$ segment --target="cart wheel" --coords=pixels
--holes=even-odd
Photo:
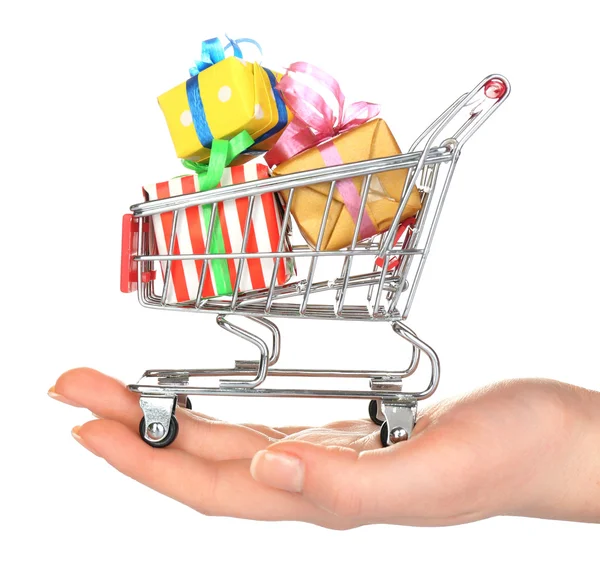
[[[404,428],[394,428],[392,439],[392,443],[395,444],[404,441],[408,439],[408,434]],[[381,426],[380,432],[380,436],[381,442],[383,447],[388,447],[388,443],[389,435],[388,424],[386,420]]]
[[[380,435],[380,436],[382,447],[388,447],[388,440],[389,434],[388,429],[388,425],[386,421],[385,421],[381,424]]]
[[[181,405],[178,401],[177,403],[177,407],[183,408],[189,410],[193,410],[191,401],[189,397],[186,397],[185,405]]]
[[[378,405],[376,400],[371,400],[368,407],[369,415],[372,421],[376,424],[380,426],[384,423],[384,420],[382,420],[377,417],[378,411]]]
[[[149,445],[156,448],[162,448],[171,444],[177,437],[179,429],[178,423],[174,415],[172,416],[170,422],[168,433],[163,438],[156,441],[149,440],[146,435],[146,424],[144,416],[142,418],[139,425],[139,432],[142,439]]]

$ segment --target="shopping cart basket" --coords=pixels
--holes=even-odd
[[[139,302],[146,308],[216,314],[217,325],[254,345],[260,354],[257,361],[235,361],[234,367],[221,369],[147,370],[139,382],[127,388],[139,394],[143,415],[140,426],[141,438],[154,447],[168,446],[177,436],[176,405],[190,408],[189,396],[200,395],[347,398],[369,400],[369,415],[379,425],[382,445],[387,446],[409,438],[416,422],[417,402],[433,395],[439,383],[440,366],[437,354],[406,323],[455,168],[464,144],[510,94],[510,83],[499,74],[486,77],[471,91],[461,96],[417,138],[408,153],[223,187],[208,191],[150,201],[132,206],[123,223],[122,291],[137,290]],[[372,370],[285,369],[275,368],[280,352],[280,331],[271,320],[282,318],[320,320],[389,322],[394,332],[413,347],[410,362],[405,370]],[[248,211],[241,249],[234,253],[186,253],[174,248],[178,217],[191,207],[212,206],[206,245],[210,245],[219,202],[248,197]],[[237,262],[237,278],[232,295],[202,298],[208,263],[203,263],[196,296],[188,302],[173,302],[168,293],[173,265],[180,261],[213,261],[219,259]],[[388,232],[360,242],[359,231],[375,174],[403,169],[407,178],[397,212]],[[351,246],[335,251],[321,249],[325,228],[337,180],[362,177],[361,202]],[[282,220],[283,231],[276,251],[257,253],[247,247],[252,213],[262,193],[289,192]],[[329,183],[329,191],[315,248],[295,241],[297,231],[290,215],[295,190],[304,186]],[[360,390],[262,387],[267,377],[294,377],[362,379],[370,381],[368,389]],[[245,266],[257,258],[275,262],[271,280],[266,288],[241,292],[240,281]],[[157,255],[151,216],[169,212],[174,217],[167,254]],[[430,365],[429,383],[423,390],[405,391],[404,381],[418,371],[421,353],[427,357]],[[298,265],[298,279],[281,286],[276,279],[279,266],[291,258]],[[414,218],[401,222],[401,216],[415,187],[420,194],[422,207]],[[240,315],[267,329],[266,339],[231,321],[231,315]],[[217,385],[205,386],[190,382],[202,377],[221,378]]]

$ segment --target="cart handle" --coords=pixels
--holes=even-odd
[[[467,106],[473,106],[470,116],[465,122],[450,138],[456,140],[459,150],[473,134],[504,101],[509,96],[511,89],[509,80],[500,74],[492,74],[485,78],[469,92],[462,95],[433,122],[415,141],[409,149],[409,153],[416,151],[425,138],[430,137],[424,147],[427,152],[433,147],[435,139],[439,137],[445,127]],[[485,113],[481,113],[482,109],[476,109],[484,104],[491,104]],[[444,141],[449,138],[443,137]]]
[[[510,94],[510,84],[506,78],[498,74],[494,74],[486,77],[469,92],[461,96],[434,121],[417,139],[410,148],[409,154],[415,153],[418,147],[420,156],[416,166],[409,169],[409,175],[405,181],[400,203],[395,216],[380,245],[379,256],[384,257],[386,252],[391,248],[392,241],[399,224],[401,216],[407,205],[411,195],[411,190],[415,187],[429,156],[437,141],[443,139],[441,146],[449,151],[454,165],[465,143]],[[449,138],[443,135],[444,131],[463,109],[470,105],[475,105],[468,118],[458,130]],[[494,100],[486,111],[482,113],[482,103],[490,103],[486,100]],[[424,146],[420,144],[425,140]]]
[[[487,119],[503,102],[510,95],[510,84],[507,79],[499,75],[488,77],[482,88],[483,92],[484,100],[476,103],[478,104],[472,109],[470,118],[465,123],[461,129],[457,131],[454,137],[458,142],[458,147],[459,151],[466,142]],[[491,100],[492,104],[485,112],[478,108],[485,105],[485,100]],[[466,101],[465,106],[469,105],[470,101]]]

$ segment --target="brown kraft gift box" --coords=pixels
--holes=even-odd
[[[276,175],[285,175],[330,166],[323,157],[324,146],[333,145],[343,164],[398,155],[401,151],[387,124],[381,119],[375,119],[350,130],[336,137],[332,140],[307,150],[277,166],[272,172]],[[370,235],[381,233],[389,229],[398,209],[408,170],[404,169],[380,173],[372,175],[364,216],[369,218],[376,231]],[[295,189],[291,211],[305,239],[314,249],[316,245],[330,187],[329,182]],[[337,250],[351,245],[355,229],[355,222],[336,185],[320,250]],[[403,220],[416,214],[421,207],[419,192],[414,188],[400,220]],[[360,194],[362,187],[362,177],[352,178],[355,187]],[[281,193],[286,203],[290,192],[286,191]],[[361,236],[361,240],[369,237]]]

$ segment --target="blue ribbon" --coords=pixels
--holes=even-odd
[[[229,43],[225,46],[224,50],[227,51],[231,46],[234,50],[234,55],[241,58],[242,57],[241,53],[241,49],[239,47],[239,43],[249,43],[254,45],[259,51],[261,56],[263,55],[262,48],[258,42],[250,38],[240,38],[236,40],[233,40],[227,36],[226,36],[229,41]],[[241,55],[237,56],[235,53],[237,49]]]
[[[203,103],[200,95],[199,76],[194,75],[186,81],[186,89],[189,106],[192,117],[193,123],[198,139],[204,148],[211,148],[213,136],[208,124]]]
[[[224,48],[219,38],[210,39],[202,42],[202,50],[200,60],[195,60],[195,65],[189,68],[190,76],[198,75],[202,71],[215,64],[225,59],[225,53],[229,48],[233,48],[233,55],[238,58],[243,59],[243,54],[239,44],[244,43],[249,43],[255,45],[262,55],[262,48],[255,40],[248,38],[242,38],[234,40],[226,36],[229,42]]]
[[[267,68],[263,68],[269,79],[276,104],[278,115],[278,122],[272,129],[256,139],[256,143],[259,143],[267,139],[282,130],[288,124],[288,115],[285,103],[280,93],[276,88],[277,81],[273,72]]]

